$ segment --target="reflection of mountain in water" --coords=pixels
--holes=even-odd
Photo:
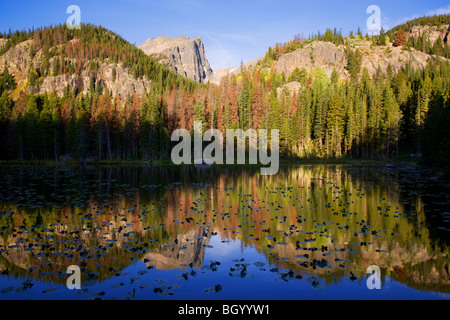
[[[361,245],[356,243],[349,249],[342,245],[329,242],[323,246],[318,247],[312,246],[300,246],[288,243],[281,245],[274,244],[275,249],[269,250],[263,247],[257,249],[266,253],[271,263],[276,263],[279,267],[292,270],[297,274],[313,274],[329,280],[338,279],[342,276],[348,275],[349,270],[360,277],[365,275],[368,267],[375,264],[382,269],[384,274],[400,282],[405,283],[412,287],[423,290],[429,290],[441,292],[450,292],[450,278],[448,258],[446,253],[433,252],[424,245],[418,244],[408,248],[402,246],[396,242],[390,243],[388,248],[387,243]],[[330,270],[333,274],[330,278]]]
[[[205,253],[205,249],[209,242],[209,237],[205,237],[201,231],[193,229],[186,234],[177,235],[175,241],[166,244],[149,252],[143,256],[142,261],[146,263],[149,266],[153,266],[159,270],[185,269],[189,266],[194,268],[201,269]]]
[[[20,175],[13,172],[6,172],[0,184],[0,202],[3,206],[0,218],[0,269],[3,273],[25,277],[31,276],[48,281],[63,282],[66,278],[54,278],[58,272],[64,272],[69,264],[81,264],[84,271],[99,270],[98,280],[112,277],[135,261],[139,260],[160,270],[183,269],[187,267],[201,268],[210,236],[209,232],[214,229],[223,239],[238,239],[246,246],[253,246],[266,255],[270,263],[299,274],[313,274],[326,279],[328,283],[350,275],[350,271],[360,279],[365,276],[368,265],[377,264],[387,276],[417,289],[450,292],[449,259],[445,238],[431,238],[437,227],[443,227],[442,221],[429,215],[439,211],[449,211],[438,196],[433,202],[423,202],[426,185],[412,178],[403,181],[394,173],[374,168],[354,168],[338,166],[306,166],[290,168],[281,168],[278,177],[260,177],[258,169],[235,170],[214,168],[200,175],[190,168],[103,169],[98,172],[79,172],[75,170],[56,174],[61,180],[45,180],[50,175],[44,171],[26,171]],[[91,185],[83,185],[84,181],[97,181]],[[53,275],[41,276],[52,271]],[[35,199],[46,199],[43,203]]]

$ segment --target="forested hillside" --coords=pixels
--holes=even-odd
[[[85,159],[141,158],[160,157],[155,144],[162,145],[167,149],[167,130],[163,122],[162,96],[169,88],[190,95],[198,88],[198,84],[173,72],[112,32],[100,27],[82,24],[79,30],[60,26],[3,34],[0,39],[0,59],[2,72],[0,79],[0,116],[2,140],[2,159],[36,160]],[[143,90],[137,92],[138,84]]]
[[[435,55],[442,56],[448,59],[450,56],[449,36],[450,30],[450,15],[436,15],[438,16],[426,17],[422,17],[409,21],[386,32],[386,36],[391,39],[397,39],[399,35],[404,39],[400,44],[404,45],[408,48],[412,48],[425,53]]]
[[[54,27],[41,28],[25,31],[8,32],[7,34],[0,34],[0,56],[22,43],[30,42],[27,47],[28,51],[28,58],[31,62],[28,81],[28,85],[35,85],[48,76],[79,74],[85,69],[96,69],[103,62],[118,64],[127,69],[137,79],[145,77],[152,80],[159,91],[163,91],[165,86],[179,85],[192,86],[192,82],[170,71],[163,65],[157,63],[131,44],[116,34],[100,26],[80,24],[81,29],[70,29],[65,25],[58,25]],[[39,65],[31,65],[34,61]],[[37,55],[38,59],[33,60]]]
[[[141,159],[164,159],[170,156],[170,134],[177,128],[192,129],[194,119],[206,123],[205,128],[280,129],[280,146],[284,156],[308,158],[335,158],[394,159],[403,154],[423,155],[426,164],[441,169],[449,165],[450,135],[445,125],[449,122],[450,68],[447,42],[442,42],[442,54],[432,55],[421,52],[421,57],[429,57],[424,66],[413,59],[396,63],[397,69],[390,65],[394,52],[402,59],[402,51],[410,57],[418,56],[414,45],[407,45],[390,36],[365,37],[359,32],[344,37],[341,33],[327,30],[324,35],[315,35],[305,39],[298,37],[285,44],[279,44],[269,49],[264,59],[254,66],[223,78],[220,85],[199,85],[170,71],[115,34],[100,27],[88,26],[73,31],[61,26],[25,32],[7,33],[0,40],[3,73],[0,79],[0,121],[2,158],[26,160],[58,160],[70,158],[84,160]],[[331,43],[345,54],[343,70],[339,74],[335,69],[329,75],[317,63],[314,56],[308,57],[315,64],[310,68],[297,68],[289,74],[282,73],[274,67],[281,57],[296,50],[323,42]],[[77,85],[68,85],[63,92],[43,92],[39,84],[59,76],[78,74],[95,74],[98,78],[91,78],[87,89],[77,91]],[[125,70],[135,78],[145,81],[146,92],[131,91],[127,96],[115,94],[114,82],[118,75],[114,68]],[[4,58],[20,45],[28,49],[30,67],[25,80],[16,69],[17,65]],[[375,70],[366,67],[375,55],[380,62]]]

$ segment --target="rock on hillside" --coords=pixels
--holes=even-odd
[[[288,77],[296,67],[300,69],[304,68],[309,72],[314,66],[321,66],[329,77],[335,67],[339,74],[343,74],[347,65],[347,57],[344,52],[340,51],[334,44],[326,42],[314,42],[304,48],[282,55],[275,65],[275,70],[281,73],[285,73]]]
[[[0,72],[3,72],[6,63],[8,70],[13,76],[18,85],[18,89],[24,89],[27,93],[32,92],[39,94],[46,92],[50,92],[54,90],[58,96],[62,96],[67,86],[72,90],[77,92],[86,94],[90,88],[90,83],[92,78],[97,82],[101,83],[102,87],[110,92],[113,97],[119,95],[124,99],[135,91],[142,94],[151,87],[151,81],[143,77],[143,79],[135,79],[128,70],[124,68],[119,64],[98,61],[96,70],[90,70],[89,65],[89,61],[85,61],[80,73],[66,74],[55,76],[48,76],[39,80],[37,85],[32,86],[27,83],[27,77],[32,64],[35,69],[41,67],[43,60],[42,50],[38,51],[32,59],[29,54],[31,44],[34,41],[31,39],[18,44],[9,50],[0,57]],[[58,57],[49,59],[50,70],[52,70],[55,62]],[[116,75],[113,80],[113,69],[115,69]]]
[[[284,73],[288,77],[295,68],[304,69],[309,72],[313,67],[321,67],[329,77],[335,67],[341,78],[348,78],[348,72],[346,69],[348,61],[344,46],[337,47],[333,44],[328,42],[318,42],[316,41],[302,48],[290,53],[284,55],[279,58],[274,67],[277,72]],[[404,69],[409,61],[413,68],[418,68],[423,69],[427,64],[429,59],[434,60],[439,58],[412,49],[409,51],[405,50],[401,47],[393,47],[392,45],[372,47],[370,42],[361,40],[352,44],[353,50],[359,49],[362,53],[362,69],[367,68],[368,72],[371,77],[375,76],[379,66],[385,75],[389,64],[394,72]]]
[[[425,35],[429,39],[431,44],[434,44],[439,38],[444,43],[448,43],[450,31],[450,25],[441,25],[439,26],[414,26],[409,30],[405,30],[407,38],[413,38],[416,42],[421,36]]]
[[[153,57],[173,70],[190,79],[201,83],[203,82],[207,82],[212,75],[213,72],[206,57],[203,43],[200,37],[194,39],[190,39],[187,37],[169,37],[161,36],[155,39],[151,38],[145,41],[142,45],[138,46],[146,54]]]
[[[362,68],[367,68],[369,75],[373,77],[377,74],[378,65],[383,73],[385,75],[389,65],[391,65],[392,70],[395,72],[402,71],[409,62],[414,69],[424,69],[430,59],[434,61],[438,58],[412,49],[408,52],[401,47],[393,47],[392,44],[387,46],[379,46],[375,48],[365,45],[360,46],[359,48],[363,54],[362,63]]]
[[[91,78],[97,79],[101,83],[102,87],[109,91],[113,97],[119,96],[124,100],[128,95],[131,96],[135,91],[141,94],[151,86],[151,82],[145,78],[141,79],[136,79],[130,75],[128,71],[120,66],[117,66],[113,64],[100,64],[99,69],[94,71],[88,70],[83,70],[81,75],[71,74],[73,75],[63,74],[65,75],[52,76],[44,78],[42,84],[28,87],[28,92],[41,93],[46,92],[56,91],[58,95],[62,94],[67,86],[79,93],[87,94],[89,91]],[[113,80],[113,69],[116,69],[116,76]]]
[[[274,70],[285,74],[288,78],[295,68],[304,69],[309,72],[315,67],[321,67],[329,77],[334,69],[336,69],[340,77],[346,79],[350,78],[347,69],[348,59],[345,46],[335,46],[332,42],[314,41],[295,51],[282,55],[276,62],[274,66]],[[390,64],[394,73],[404,69],[409,62],[414,69],[423,69],[430,60],[433,61],[445,58],[428,55],[413,49],[404,51],[402,47],[393,47],[392,43],[385,46],[379,46],[373,47],[371,41],[366,41],[357,38],[350,40],[353,50],[358,49],[362,52],[362,64],[361,71],[366,67],[371,78],[375,76],[379,67],[385,75]],[[448,43],[450,39],[450,25],[441,25],[439,26],[414,26],[409,30],[405,30],[407,38],[413,38],[416,40],[424,34],[432,44],[439,39],[444,43]],[[237,74],[241,71],[239,67],[236,67],[214,72],[215,82],[219,84],[221,77],[233,74]],[[263,57],[249,62],[243,65],[247,68],[257,64],[257,62],[263,60]]]
[[[14,47],[10,49],[0,57],[0,69],[2,73],[6,62],[9,71],[14,77],[16,82],[21,82],[27,78],[29,68],[33,60],[29,56],[29,49],[32,43],[32,40],[28,40],[18,44]]]

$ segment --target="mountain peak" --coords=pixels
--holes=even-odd
[[[154,58],[180,74],[192,80],[199,82],[207,82],[212,74],[212,70],[208,61],[206,58],[204,47],[201,37],[191,39],[187,36],[175,37],[160,36],[156,38],[149,38],[142,44],[138,46],[144,53]]]

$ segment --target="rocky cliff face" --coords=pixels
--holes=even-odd
[[[288,77],[295,68],[303,69],[303,68],[309,71],[315,66],[319,66],[330,76],[335,67],[338,73],[343,74],[347,65],[347,57],[344,52],[340,51],[336,46],[331,43],[325,42],[314,42],[305,48],[296,50],[296,51],[281,56],[275,65],[275,70],[281,73],[285,73]]]
[[[148,55],[154,58],[180,74],[190,79],[201,83],[203,82],[207,82],[212,75],[213,72],[207,59],[206,58],[204,46],[201,38],[190,39],[187,37],[169,37],[161,36],[155,39],[151,38],[138,47]]]
[[[55,76],[48,76],[39,80],[37,85],[28,85],[27,78],[31,66],[38,68],[43,64],[43,57],[42,50],[38,51],[31,59],[29,53],[33,40],[27,40],[10,49],[0,57],[0,72],[3,72],[5,65],[13,76],[20,89],[24,89],[27,93],[31,92],[38,94],[55,90],[57,95],[62,96],[66,87],[77,92],[87,94],[90,88],[90,83],[92,78],[100,83],[104,89],[111,93],[113,97],[119,95],[124,99],[135,91],[142,95],[151,85],[151,81],[143,77],[143,79],[135,79],[130,73],[130,71],[119,65],[107,62],[97,62],[98,67],[94,70],[90,70],[89,65],[89,61],[85,61],[80,73],[66,74]],[[51,71],[57,58],[51,58],[49,61]],[[115,79],[113,76],[113,70],[115,70]]]
[[[6,62],[9,72],[14,76],[16,83],[24,80],[27,78],[28,70],[33,60],[29,56],[29,49],[32,43],[32,39],[18,44],[14,47],[10,49],[4,54],[0,58],[0,69],[2,73]],[[39,52],[36,56],[36,61],[39,54],[40,57]],[[4,44],[6,39],[2,39]]]
[[[115,64],[100,64],[98,70],[93,71],[87,70],[83,70],[81,75],[71,74],[73,75],[66,75],[52,76],[44,78],[42,84],[28,87],[27,91],[32,92],[36,94],[46,92],[44,91],[50,92],[54,90],[59,94],[63,93],[67,86],[79,93],[87,94],[90,88],[90,84],[91,78],[97,79],[101,84],[104,89],[111,93],[111,96],[115,97],[119,95],[124,99],[129,95],[131,96],[135,91],[142,94],[145,90],[151,86],[151,82],[146,79],[136,79],[130,75],[128,71],[120,66],[116,66]],[[113,79],[113,72],[114,68],[116,71],[115,79]]]
[[[304,69],[309,72],[315,67],[321,67],[329,77],[335,68],[341,78],[346,79],[350,78],[347,69],[348,59],[345,46],[337,46],[329,42],[316,41],[306,45],[302,48],[292,52],[282,55],[276,62],[273,69],[278,72],[283,73],[288,77],[293,72],[295,68]],[[412,49],[408,51],[400,47],[394,47],[391,43],[385,46],[379,46],[373,47],[371,42],[360,39],[352,41],[352,50],[359,49],[362,53],[362,63],[361,70],[367,68],[369,75],[374,78],[380,66],[382,73],[386,74],[389,64],[394,72],[404,69],[409,62],[414,69],[421,69],[425,68],[429,61],[444,58],[429,55]],[[450,25],[443,25],[439,26],[415,26],[406,31],[407,38],[413,38],[416,40],[424,34],[432,44],[439,39],[444,43],[448,43],[450,36]],[[238,74],[240,71],[240,67],[236,67],[214,72],[215,82],[219,84],[221,77],[233,74]],[[261,58],[248,62],[243,66],[247,68],[255,65],[263,59]]]
[[[368,44],[359,48],[363,54],[362,61],[362,69],[366,67],[371,77],[375,76],[379,65],[382,71],[385,75],[389,65],[391,65],[393,71],[396,72],[403,70],[409,62],[414,69],[421,69],[425,68],[429,61],[433,61],[439,58],[438,57],[429,55],[415,50],[407,51],[400,47],[393,47],[392,45],[384,46],[379,46],[375,48],[371,48]]]
[[[304,69],[309,72],[313,67],[321,67],[329,77],[335,68],[341,78],[348,78],[348,72],[346,69],[348,61],[344,46],[336,47],[334,44],[326,42],[313,42],[303,48],[281,56],[275,65],[274,69],[279,72],[289,76],[295,68]],[[423,69],[429,61],[438,59],[438,57],[422,53],[412,49],[408,51],[400,47],[393,47],[392,45],[372,47],[370,42],[365,41],[361,41],[353,46],[353,50],[359,49],[362,54],[362,64],[361,71],[366,67],[371,78],[375,76],[379,66],[385,75],[389,66],[389,64],[394,72],[404,69],[408,62],[411,66],[416,69],[418,68]]]
[[[448,43],[450,31],[450,25],[441,25],[439,26],[413,26],[410,30],[406,30],[406,34],[407,38],[412,38],[417,41],[421,36],[425,35],[430,41],[432,45],[439,39],[444,43]]]

